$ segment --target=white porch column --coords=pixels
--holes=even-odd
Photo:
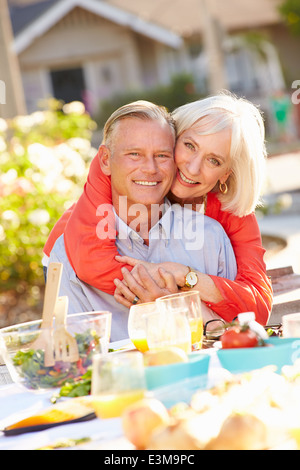
[[[22,82],[20,74],[19,66],[17,57],[13,49],[13,36],[10,17],[8,7],[7,0],[0,0],[0,75],[1,85],[0,108],[0,116],[4,118],[12,118],[18,115],[22,115],[26,114],[26,107],[24,97]]]
[[[132,34],[128,33],[125,35],[124,33],[124,39],[122,52],[123,58],[124,76],[126,77],[126,83],[124,88],[131,89],[142,89],[143,87],[140,61],[138,55],[138,51]]]
[[[207,57],[208,66],[209,90],[212,94],[216,93],[222,89],[227,88],[227,82],[225,73],[224,56],[222,49],[221,38],[221,26],[219,22],[212,12],[211,5],[208,0],[199,0],[199,5],[203,18],[202,24],[203,26],[203,38],[205,50]]]

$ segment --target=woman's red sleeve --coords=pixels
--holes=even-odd
[[[266,275],[266,266],[263,258],[265,251],[262,245],[261,236],[255,213],[241,218],[220,209],[220,204],[215,194],[211,194],[208,200],[206,215],[215,218],[222,225],[230,240],[234,251],[237,263],[237,275],[234,281],[215,276],[210,276],[221,293],[225,300],[218,303],[207,303],[210,307],[214,311],[227,321],[231,321],[240,313],[248,311],[255,312],[257,321],[263,325],[267,324],[272,309],[273,297],[272,287],[270,278]]]
[[[70,263],[79,279],[88,284],[110,294],[114,295],[115,287],[113,280],[117,278],[122,279],[121,267],[126,266],[130,271],[132,267],[115,261],[115,257],[118,253],[116,245],[115,218],[112,203],[110,177],[104,175],[101,169],[98,153],[91,163],[88,177],[82,194],[76,204],[66,212],[62,216],[54,227],[43,251],[48,254],[59,236],[64,233],[65,248]]]

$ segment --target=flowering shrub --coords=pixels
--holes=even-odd
[[[117,95],[107,100],[102,100],[98,116],[96,118],[100,127],[103,127],[106,121],[113,112],[121,106],[136,100],[147,100],[164,106],[171,112],[177,107],[189,102],[200,99],[202,96],[196,89],[193,76],[190,74],[185,74],[173,75],[170,85],[160,85],[156,87],[142,91],[140,90],[135,90]]]
[[[51,229],[60,216],[79,196],[86,178],[90,161],[96,153],[90,142],[92,131],[97,127],[85,110],[82,103],[76,102],[64,105],[56,100],[49,100],[47,109],[27,116],[20,116],[8,121],[0,119],[0,268],[0,291],[14,289],[20,282],[37,286],[43,284],[42,257],[42,250]]]

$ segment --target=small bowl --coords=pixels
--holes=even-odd
[[[176,383],[186,379],[189,379],[200,376],[207,376],[208,372],[210,357],[206,354],[201,355],[200,353],[194,354],[193,353],[189,355],[189,361],[187,362],[176,363],[168,365],[156,366],[150,366],[145,368],[145,372],[147,389],[150,390]]]
[[[169,409],[175,406],[179,403],[184,403],[189,405],[194,394],[201,390],[207,389],[208,383],[208,378],[207,374],[204,374],[182,380],[176,382],[176,386],[173,384],[167,385],[160,387],[154,389],[150,392],[153,397],[158,399]]]
[[[31,390],[42,390],[61,387],[66,382],[82,376],[92,364],[92,358],[94,354],[101,352],[107,352],[110,339],[111,329],[111,318],[112,314],[109,312],[87,312],[67,316],[67,322],[66,327],[68,332],[76,339],[79,353],[79,360],[75,362],[56,361],[52,367],[46,367],[44,364],[44,350],[36,350],[32,349],[32,344],[37,338],[41,332],[41,320],[14,325],[0,330],[0,351],[13,381],[22,385]],[[55,331],[55,322],[52,329],[44,329],[50,337]]]
[[[267,340],[264,342],[268,345],[263,347],[227,349],[221,349],[217,350],[217,354],[222,367],[233,373],[242,373],[261,368],[266,366],[273,365],[277,368],[276,372],[280,373],[283,366],[288,365],[292,365],[300,355],[300,338],[282,338],[274,337]]]

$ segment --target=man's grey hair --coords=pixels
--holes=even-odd
[[[143,100],[139,100],[125,105],[117,109],[108,119],[104,127],[102,144],[108,147],[112,146],[112,135],[117,125],[121,120],[129,118],[135,118],[145,120],[153,120],[169,125],[175,139],[176,137],[176,131],[175,122],[165,107]]]

